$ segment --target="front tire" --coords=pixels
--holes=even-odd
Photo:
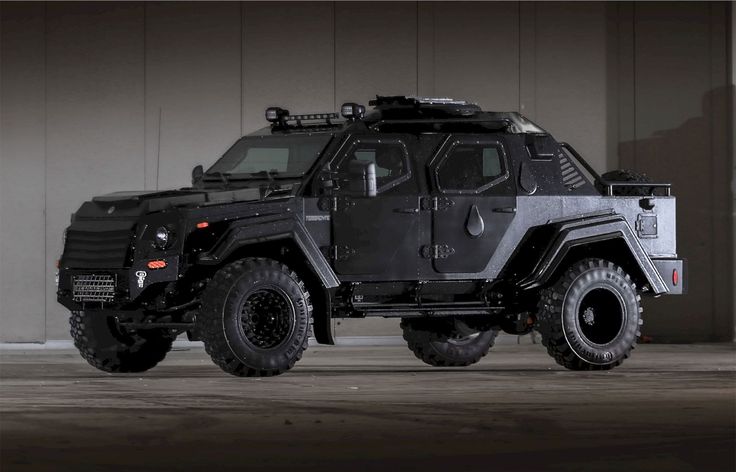
[[[553,286],[541,291],[536,328],[542,336],[542,343],[557,363],[571,370],[608,370],[621,364],[635,347],[642,323],[640,298],[630,277],[621,267],[602,259],[586,259],[574,264]]]
[[[493,345],[498,332],[497,330],[489,330],[479,331],[469,328],[463,321],[452,319],[442,319],[406,318],[401,321],[403,336],[409,348],[417,358],[430,365],[438,367],[459,367],[472,365],[485,356]]]
[[[92,366],[102,371],[114,373],[138,373],[151,369],[164,359],[171,348],[175,337],[161,330],[142,330],[137,332],[127,330],[119,326],[115,318],[105,313],[96,312],[74,311],[70,317],[70,332],[75,346],[79,351],[82,357]]]
[[[232,263],[219,270],[208,284],[202,298],[202,307],[196,321],[207,353],[223,371],[236,376],[261,377],[278,375],[292,368],[307,347],[312,309],[308,292],[297,274],[284,265],[274,260],[262,258],[247,258]]]

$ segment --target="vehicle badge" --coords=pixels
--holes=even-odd
[[[146,271],[140,270],[135,272],[135,276],[137,277],[137,283],[139,288],[143,288],[145,280],[145,279],[147,275]]]
[[[112,214],[115,210],[116,209],[114,205],[112,206],[110,206],[107,211],[107,214]]]

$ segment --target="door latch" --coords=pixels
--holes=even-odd
[[[455,202],[449,198],[445,197],[431,196],[433,197],[423,197],[421,201],[421,206],[422,210],[427,210],[436,211],[445,210],[453,206],[454,206]]]
[[[444,259],[451,255],[455,253],[455,249],[445,244],[440,245],[430,245],[422,246],[420,251],[423,258],[432,259]]]

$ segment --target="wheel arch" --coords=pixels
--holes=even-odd
[[[606,213],[553,222],[530,230],[515,252],[505,270],[522,290],[538,289],[553,283],[563,270],[578,260],[588,257],[594,257],[608,260],[620,266],[630,274],[639,287],[648,285],[654,294],[665,294],[669,289],[623,216],[613,213]]]
[[[311,296],[313,307],[313,332],[318,344],[335,344],[334,332],[331,315],[332,292],[341,284],[327,260],[300,221],[294,218],[232,227],[222,237],[211,250],[199,256],[197,264],[220,267],[232,261],[248,257],[268,257],[282,262],[295,271],[304,282]]]

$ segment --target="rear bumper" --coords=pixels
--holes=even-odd
[[[652,259],[652,262],[667,286],[668,290],[667,295],[679,295],[687,293],[688,280],[687,267],[687,259]]]
[[[166,261],[166,266],[159,269],[150,269],[146,266],[147,260],[135,261],[131,268],[118,269],[64,268],[59,271],[57,298],[58,302],[70,310],[78,310],[86,308],[120,308],[135,305],[145,292],[156,291],[155,286],[162,287],[167,283],[177,281],[179,277],[179,260],[178,255],[161,259]]]

